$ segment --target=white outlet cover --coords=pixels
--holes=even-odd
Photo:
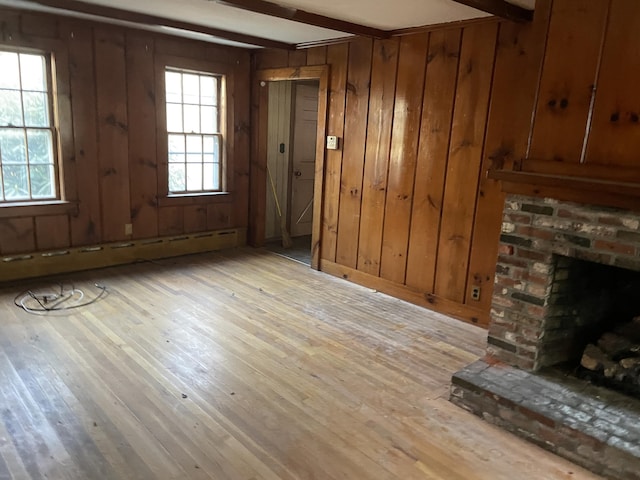
[[[338,148],[338,137],[336,136],[327,136],[327,149],[332,150],[337,150]]]

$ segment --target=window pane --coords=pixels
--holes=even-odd
[[[169,192],[181,192],[185,191],[185,164],[169,164]]]
[[[48,127],[49,125],[47,99],[46,93],[27,92],[23,92],[24,116],[26,126],[39,127]]]
[[[0,129],[0,161],[2,165],[9,164],[26,164],[27,162],[24,133],[24,130],[6,129]]]
[[[0,52],[0,72],[3,72],[0,76],[0,88],[20,89],[18,54],[9,52]]]
[[[176,72],[167,71],[165,74],[166,96],[166,102],[181,103],[182,101],[182,79],[181,81],[182,76],[180,73]]]
[[[183,102],[191,104],[199,104],[200,96],[199,86],[200,84],[199,75],[189,74],[184,73],[183,76]]]
[[[184,132],[191,133],[200,133],[200,107],[196,105],[184,105]]]
[[[27,165],[2,165],[3,179],[5,194],[7,200],[22,200],[29,199],[29,186],[27,171]]]
[[[185,153],[185,135],[168,135],[168,149],[169,153]]]
[[[198,191],[203,189],[202,176],[202,163],[196,164],[187,164],[187,191]]]
[[[208,163],[204,163],[204,179],[203,177],[204,186],[203,184],[205,190],[219,190],[218,171],[218,164]]]
[[[29,161],[30,164],[54,164],[53,154],[51,136],[51,132],[48,130],[27,130]]]
[[[169,156],[169,163],[177,163],[184,164],[185,162],[185,154],[183,153],[170,153]]]
[[[214,151],[214,145],[215,137],[211,136],[203,136],[203,152],[206,153],[213,153]]]
[[[200,80],[201,82],[201,96],[200,103],[203,105],[215,105],[216,97],[216,89],[215,85],[216,79],[213,77],[206,76],[202,76]]]
[[[167,104],[166,114],[167,116],[167,130],[170,132],[183,132],[182,111],[182,104]]]
[[[215,136],[217,137],[213,137],[214,143],[214,150],[213,148],[214,156],[214,160],[215,162],[219,162],[221,161],[220,154],[220,137]]]
[[[23,90],[33,90],[43,92],[47,91],[45,72],[45,59],[40,55],[20,54],[21,78]]]
[[[0,126],[23,126],[20,92],[12,90],[0,90]],[[4,75],[4,71],[0,76],[0,80]]]
[[[216,113],[216,109],[213,107],[202,106],[201,109],[201,117],[202,133],[217,133],[216,130],[217,123],[215,117]]]
[[[31,188],[32,192],[32,198],[42,199],[43,198],[55,198],[54,168],[52,164],[48,165],[32,165],[30,168]]]
[[[198,135],[187,135],[187,153],[200,155],[202,152],[202,137]]]

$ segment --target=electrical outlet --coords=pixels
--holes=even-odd
[[[132,235],[133,231],[132,224],[128,223],[130,224],[125,224],[124,229],[124,234],[128,236],[131,235]]]
[[[480,286],[473,286],[471,290],[471,296],[472,300],[478,301],[480,300],[480,296],[481,290]]]

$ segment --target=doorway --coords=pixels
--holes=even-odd
[[[267,247],[277,253],[311,265],[314,190],[318,121],[319,80],[283,80],[268,82],[264,88],[268,88],[267,165],[265,227],[265,238]]]
[[[292,240],[305,237],[311,229],[311,246],[306,248],[307,255],[311,253],[311,268],[318,269],[320,261],[320,240],[322,217],[325,151],[324,142],[326,136],[329,69],[328,65],[257,70],[252,88],[252,97],[255,107],[252,119],[252,160],[248,240],[250,245],[258,247],[265,245],[267,238],[280,238],[285,230]],[[269,127],[274,112],[281,112],[279,121],[284,132],[279,139]],[[276,101],[278,94],[285,101]],[[299,131],[300,135],[294,135],[294,131]],[[296,126],[296,117],[300,126]],[[282,215],[278,215],[278,206]],[[273,92],[279,89],[280,93]]]

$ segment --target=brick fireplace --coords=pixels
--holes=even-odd
[[[578,365],[583,348],[613,322],[627,320],[640,313],[640,212],[577,204],[548,199],[510,195],[506,198],[496,272],[486,357],[453,376],[451,398],[453,402],[501,426],[598,473],[618,480],[640,478],[640,400],[593,385],[550,368],[559,364]]]

